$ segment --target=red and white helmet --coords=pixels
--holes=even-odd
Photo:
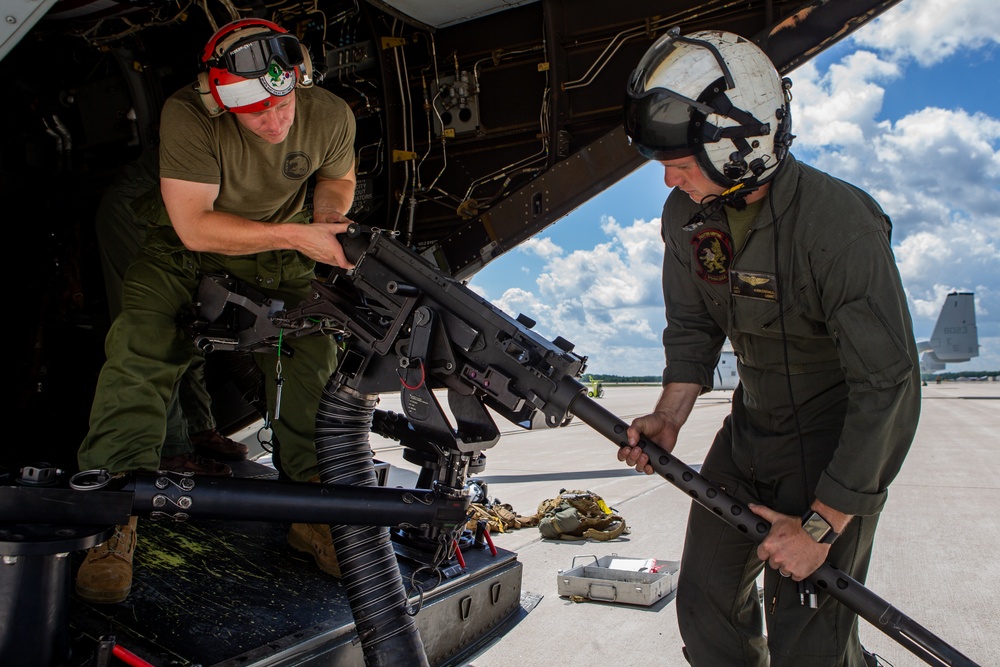
[[[311,86],[311,68],[307,54],[296,37],[275,23],[262,19],[249,18],[232,22],[220,28],[207,43],[202,56],[202,62],[207,68],[207,84],[210,92],[219,108],[235,113],[250,113],[264,111],[276,105],[298,85]]]

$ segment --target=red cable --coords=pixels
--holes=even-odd
[[[154,667],[152,664],[142,659],[118,644],[115,644],[112,649],[112,654],[122,661],[133,667]]]
[[[484,536],[488,544],[492,556],[497,556],[497,550],[494,544],[487,528],[484,529]]]
[[[463,556],[460,550],[457,540],[452,540],[455,548],[455,555],[457,559],[460,566],[464,569],[466,568],[466,564]]]
[[[403,375],[399,373],[397,368],[397,374],[400,380],[402,385],[407,389],[414,391],[420,389],[423,385],[426,377],[423,363],[422,359],[417,358],[420,365],[421,374],[420,375],[420,379],[416,386],[409,386],[403,378]]]

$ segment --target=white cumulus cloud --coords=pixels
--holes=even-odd
[[[574,343],[577,353],[591,358],[589,371],[601,373],[658,375],[663,364],[660,337],[664,322],[660,270],[662,251],[659,220],[636,220],[630,225],[622,225],[613,218],[605,216],[599,226],[609,240],[590,249],[566,252],[547,238],[538,239],[537,246],[545,249],[546,265],[536,280],[537,292],[512,287],[493,303],[513,317],[522,312],[538,322],[536,328],[540,334],[550,338],[560,335]]]
[[[893,8],[882,17],[857,32],[853,38],[858,45],[886,52],[893,60],[912,59],[924,67],[938,63],[964,49],[977,50],[995,46],[1000,38],[1000,13],[994,0],[906,0]]]

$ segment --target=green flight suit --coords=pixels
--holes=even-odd
[[[875,202],[861,190],[800,163],[789,155],[781,166],[741,248],[734,252],[727,220],[722,212],[693,229],[684,229],[700,207],[676,189],[667,200],[662,217],[666,247],[663,276],[667,323],[663,336],[666,361],[662,382],[696,383],[709,390],[724,340],[728,337],[736,354],[741,383],[733,396],[733,405],[703,464],[702,473],[742,501],[761,503],[785,514],[802,516],[815,497],[841,512],[857,515],[829,552],[829,561],[861,582],[865,581],[878,515],[910,445],[919,416],[919,367],[908,309],[890,245],[891,223]],[[825,594],[817,610],[800,606],[796,584],[766,567],[764,599],[767,641],[761,635],[761,612],[755,580],[765,565],[756,557],[756,545],[696,503],[691,510],[679,578],[677,604],[679,627],[694,665],[862,665],[856,615]]]

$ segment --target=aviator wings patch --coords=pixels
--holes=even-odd
[[[776,278],[774,274],[738,270],[734,269],[731,273],[730,287],[732,295],[774,301],[778,301]]]

